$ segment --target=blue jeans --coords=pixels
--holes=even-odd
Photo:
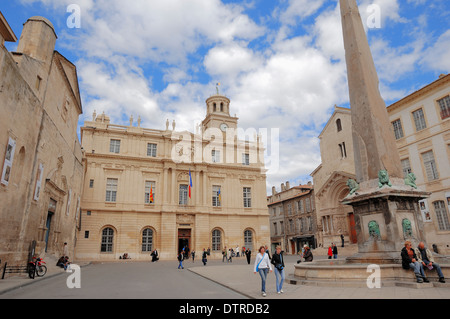
[[[261,268],[263,269],[259,269],[258,271],[261,277],[262,282],[262,286],[261,291],[264,292],[265,292],[265,287],[267,275],[269,271],[269,268]]]
[[[276,276],[276,286],[277,292],[280,292],[282,289],[283,283],[285,279],[285,271],[283,268],[281,271],[279,270],[275,267],[274,271]]]
[[[424,271],[421,263],[417,262],[411,263],[409,265],[411,269],[413,269],[414,272],[416,276],[426,277],[425,276]]]
[[[179,264],[178,269],[183,268],[184,268],[183,265],[183,261],[179,261]]]
[[[432,263],[433,268],[436,269],[437,275],[438,273],[439,278],[443,278],[444,276],[440,267],[439,264],[436,263]],[[422,268],[427,270],[429,269],[425,267],[427,266],[422,266]],[[427,262],[425,263],[430,263],[428,262]],[[428,271],[433,271],[431,270],[430,270]]]

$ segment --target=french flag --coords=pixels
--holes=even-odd
[[[189,168],[189,198],[191,198],[191,194],[192,182],[191,172]]]

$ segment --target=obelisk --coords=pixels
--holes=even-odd
[[[353,181],[348,181],[353,191],[342,202],[353,207],[356,227],[358,246],[358,253],[351,257],[347,258],[348,261],[362,263],[366,262],[377,263],[397,263],[400,258],[400,251],[405,240],[416,242],[424,239],[422,216],[418,207],[418,200],[426,197],[428,193],[417,190],[405,183],[399,155],[385,103],[379,91],[379,81],[367,38],[357,6],[356,0],[340,0],[340,4],[345,52],[352,123],[352,131],[357,187]]]
[[[371,179],[378,178],[378,172],[383,169],[387,171],[391,177],[403,178],[400,159],[386,108],[386,105],[379,91],[379,81],[372,56],[357,5],[355,0],[340,0],[345,53],[347,67],[349,94],[353,127],[352,131],[355,154],[356,182],[360,183]]]

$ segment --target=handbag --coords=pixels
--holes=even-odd
[[[259,270],[259,266],[262,261],[264,257],[262,257],[262,258],[258,264],[257,263],[256,272],[260,271]]]

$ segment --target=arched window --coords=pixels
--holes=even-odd
[[[113,243],[114,231],[113,229],[108,227],[108,228],[103,229],[102,234],[101,248],[101,252],[112,252],[113,250]]]
[[[342,120],[338,119],[336,121],[337,130],[338,132],[342,130],[342,126],[341,121]]]
[[[253,250],[253,234],[251,230],[245,230],[244,233],[244,247],[247,249]]]
[[[150,252],[152,251],[153,239],[153,230],[149,228],[147,228],[143,230],[142,237],[142,252]]]
[[[215,251],[220,251],[221,249],[221,234],[220,230],[216,229],[212,231],[212,250]]]
[[[221,102],[220,107],[220,111],[223,112],[224,110],[224,104],[225,103]]]
[[[213,112],[216,112],[217,108],[216,103],[213,103]]]

